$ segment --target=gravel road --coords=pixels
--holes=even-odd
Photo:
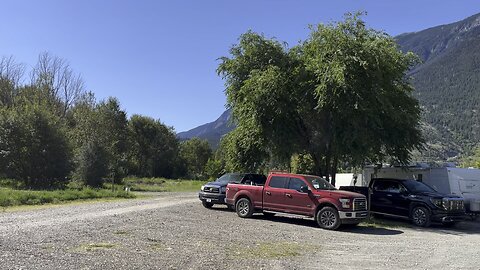
[[[438,226],[426,229],[404,227],[388,228],[364,227],[345,228],[340,231],[328,231],[317,228],[313,220],[280,216],[267,219],[259,213],[250,219],[242,219],[222,206],[210,210],[203,208],[194,193],[160,193],[152,198],[123,201],[93,203],[70,205],[18,212],[0,213],[0,269],[305,269],[480,269],[480,222],[466,222],[449,229]]]

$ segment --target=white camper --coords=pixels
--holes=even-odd
[[[361,182],[356,185],[368,186],[369,181],[373,178],[385,178],[408,179],[414,179],[425,183],[442,193],[447,194],[454,194],[464,197],[467,212],[471,212],[480,214],[480,169],[471,169],[447,167],[434,168],[425,166],[418,166],[414,167],[383,167],[379,169],[375,169],[374,167],[365,167],[362,174]]]

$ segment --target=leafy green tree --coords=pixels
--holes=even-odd
[[[291,169],[293,173],[306,174],[310,174],[314,173],[313,171],[314,165],[313,161],[310,155],[306,154],[296,154],[292,156],[291,161]]]
[[[97,106],[98,124],[97,136],[104,147],[108,155],[108,161],[109,159],[108,168],[109,176],[117,182],[126,175],[127,165],[128,122],[126,112],[121,109],[119,101],[115,98],[110,98],[106,101],[102,102]]]
[[[265,166],[268,155],[267,151],[265,149],[265,142],[260,138],[260,134],[254,132],[258,130],[247,128],[239,124],[236,129],[224,136],[221,141],[219,151],[221,151],[222,159],[225,160],[225,172],[257,172],[262,170]]]
[[[77,159],[77,165],[74,174],[74,178],[78,180],[83,181],[87,185],[93,187],[101,187],[103,182],[103,178],[108,175],[108,155],[106,149],[95,139],[88,142],[81,147],[78,154]]]
[[[193,138],[191,139],[180,143],[180,147],[179,152],[180,156],[186,164],[187,171],[189,176],[195,178],[205,178],[205,166],[210,158],[212,157],[212,150],[209,145],[208,141],[197,138]]]
[[[461,166],[465,168],[471,167],[480,169],[480,147],[477,147],[473,155],[463,158],[462,163],[461,161]]]
[[[133,115],[128,123],[129,135],[130,137],[129,142],[131,145],[129,152],[129,173],[143,177],[164,177],[169,178],[173,176],[175,172],[175,163],[178,159],[178,142],[173,128],[168,127],[157,120],[148,117],[137,115]]]
[[[315,174],[325,176],[334,175],[340,160],[353,165],[380,162],[386,159],[401,163],[409,162],[411,150],[421,148],[423,141],[419,127],[420,111],[418,103],[411,95],[413,89],[406,74],[418,59],[411,53],[403,54],[398,48],[394,40],[386,34],[366,27],[364,22],[356,15],[346,15],[345,21],[333,24],[312,26],[310,36],[302,43],[290,49],[285,44],[250,31],[242,35],[238,44],[230,50],[231,58],[223,57],[217,71],[226,81],[227,103],[232,107],[233,115],[240,131],[233,135],[237,150],[253,144],[249,149],[265,153],[277,160],[289,162],[291,155],[302,153],[309,154],[313,162]],[[257,162],[247,159],[239,162],[252,164]]]
[[[127,148],[128,132],[126,112],[121,109],[118,101],[114,98],[110,98],[97,104],[93,95],[89,93],[78,99],[77,104],[68,112],[67,117],[70,127],[70,137],[75,149],[76,160],[79,161],[80,150],[84,149],[89,142],[96,140],[103,148],[107,157],[107,175],[101,176],[113,179],[118,183],[123,176],[125,176],[127,168]]]
[[[66,183],[71,167],[71,152],[66,135],[66,129],[64,123],[54,114],[42,107],[32,104],[28,104],[24,106],[7,109],[3,108],[0,117],[0,163],[2,167],[3,174],[11,178],[17,179],[29,187],[44,188],[56,186]]]
[[[210,179],[216,179],[222,175],[225,174],[224,163],[222,160],[212,157],[206,162],[204,171],[206,176]]]

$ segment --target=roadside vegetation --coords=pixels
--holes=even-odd
[[[123,191],[112,191],[104,189],[94,189],[86,187],[79,190],[72,189],[44,191],[26,190],[18,190],[7,188],[0,188],[0,207],[6,207],[24,205],[31,205],[52,204],[63,203],[78,200],[85,200],[105,198],[133,198],[136,196],[132,193],[128,193]]]
[[[125,178],[124,181],[126,187],[130,187],[130,191],[155,192],[192,192],[200,190],[200,187],[206,183],[206,181],[198,180],[178,180],[159,178]]]
[[[102,198],[132,198],[136,195],[124,191],[126,186],[132,186],[131,190],[144,191],[189,191],[198,190],[203,182],[198,179],[214,178],[219,175],[208,175],[205,171],[206,164],[213,155],[212,150],[207,142],[199,139],[184,141],[177,139],[174,129],[164,124],[160,120],[136,114],[129,117],[116,98],[110,97],[104,100],[97,100],[94,94],[85,90],[85,83],[80,75],[73,70],[67,61],[47,52],[39,54],[37,63],[30,69],[15,60],[14,56],[0,56],[0,180],[0,198],[0,206],[32,205]],[[139,180],[124,179],[127,175],[135,175]],[[197,179],[195,181],[168,179]]]

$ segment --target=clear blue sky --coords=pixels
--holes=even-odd
[[[75,71],[83,75],[88,90],[93,91],[100,100],[112,95],[119,98],[123,108],[131,115],[136,113],[150,116],[159,119],[167,125],[174,126],[176,131],[183,131],[216,119],[225,109],[224,83],[215,73],[218,57],[227,55],[229,47],[236,42],[239,35],[250,29],[287,42],[292,45],[307,37],[307,25],[341,19],[344,13],[362,10],[369,12],[365,19],[369,26],[383,30],[392,35],[420,30],[442,24],[454,22],[480,12],[480,5],[474,0],[394,0],[361,1],[357,0],[305,1],[299,0],[243,0],[239,1],[179,0],[162,1],[78,0],[41,0],[2,0],[0,22],[0,56],[13,56],[30,67],[36,62],[39,53],[46,51],[68,60]]]

